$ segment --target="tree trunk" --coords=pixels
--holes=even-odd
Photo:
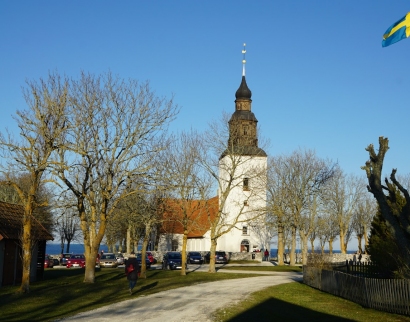
[[[210,257],[209,268],[209,273],[216,273],[215,262],[215,254],[217,245],[217,241],[213,239],[211,239]]]
[[[297,239],[296,231],[296,227],[294,224],[291,229],[291,238],[292,238],[291,242],[290,259],[290,265],[293,266],[296,264],[296,237]]]
[[[23,216],[23,230],[21,239],[22,245],[22,255],[21,253],[22,259],[22,282],[18,292],[26,293],[30,293],[30,275],[32,256],[32,239],[31,234],[32,226],[31,215],[27,214],[30,210],[25,209],[25,213]]]
[[[362,246],[362,235],[360,234],[357,235],[358,245],[358,249],[360,253],[363,253]]]
[[[146,263],[146,251],[148,244],[149,238],[149,234],[145,234],[142,245],[141,254],[141,265],[140,278],[142,278],[146,279],[146,272],[147,268]],[[149,227],[149,225],[147,225],[146,228]]]
[[[182,253],[182,260],[181,275],[185,276],[186,274],[186,261],[187,257],[186,255],[187,239],[188,231],[186,230],[185,229],[183,237],[182,250],[181,255]]]
[[[308,236],[309,235],[301,233],[302,243],[302,264],[305,265],[307,264],[308,250]]]
[[[333,254],[333,244],[334,238],[329,238],[329,253],[332,254]]]
[[[344,239],[345,239],[345,235],[346,235],[344,230],[342,229],[341,228],[339,237],[340,239],[340,249],[342,254],[346,254],[346,245]]]
[[[278,226],[278,248],[277,253],[278,265],[284,265],[284,256],[283,258],[284,252],[284,228],[282,223],[281,222]]]

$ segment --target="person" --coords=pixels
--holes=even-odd
[[[136,285],[138,277],[138,271],[139,267],[135,254],[135,252],[131,252],[131,253],[125,264],[125,273],[127,277],[127,279],[129,283],[129,291],[132,296],[132,291],[133,289]]]
[[[269,261],[269,252],[267,248],[264,253],[265,261]]]

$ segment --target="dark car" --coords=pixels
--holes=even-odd
[[[142,264],[142,254],[137,254],[136,257],[137,261],[140,267]],[[150,268],[151,266],[151,262],[148,257],[147,254],[145,260],[146,264],[146,268]]]
[[[45,255],[44,266],[44,268],[53,268],[54,264],[53,260],[49,255]]]
[[[71,256],[73,254],[69,253],[64,253],[60,255],[60,265],[66,266],[67,265],[67,261]]]
[[[215,251],[215,263],[221,263],[226,264],[228,261],[227,256],[225,251]],[[208,253],[205,257],[206,262],[210,263],[210,253]]]
[[[194,263],[201,264],[202,264],[204,260],[203,257],[200,252],[188,252],[187,259],[190,264],[196,264]]]
[[[182,256],[180,252],[177,252],[173,251],[171,252],[167,252],[163,257],[162,265],[162,269],[168,269],[168,268],[172,270],[180,268],[182,268]]]
[[[53,262],[53,265],[56,266],[60,266],[60,263],[59,259],[55,258],[52,258]]]

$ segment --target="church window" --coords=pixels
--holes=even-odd
[[[247,200],[244,201],[244,206],[248,206],[249,205]]]
[[[249,177],[248,179],[247,177],[243,179],[243,190],[245,191],[249,191]]]
[[[249,126],[244,126],[243,129],[243,133],[244,135],[248,135],[249,128],[247,127]]]
[[[242,229],[242,234],[244,235],[248,235],[248,231],[247,226],[243,226]]]

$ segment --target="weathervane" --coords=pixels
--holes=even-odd
[[[245,57],[246,51],[246,43],[244,43],[243,46],[242,55],[243,53],[243,61],[242,59],[243,69],[242,76],[245,76],[245,67],[246,61]]]

